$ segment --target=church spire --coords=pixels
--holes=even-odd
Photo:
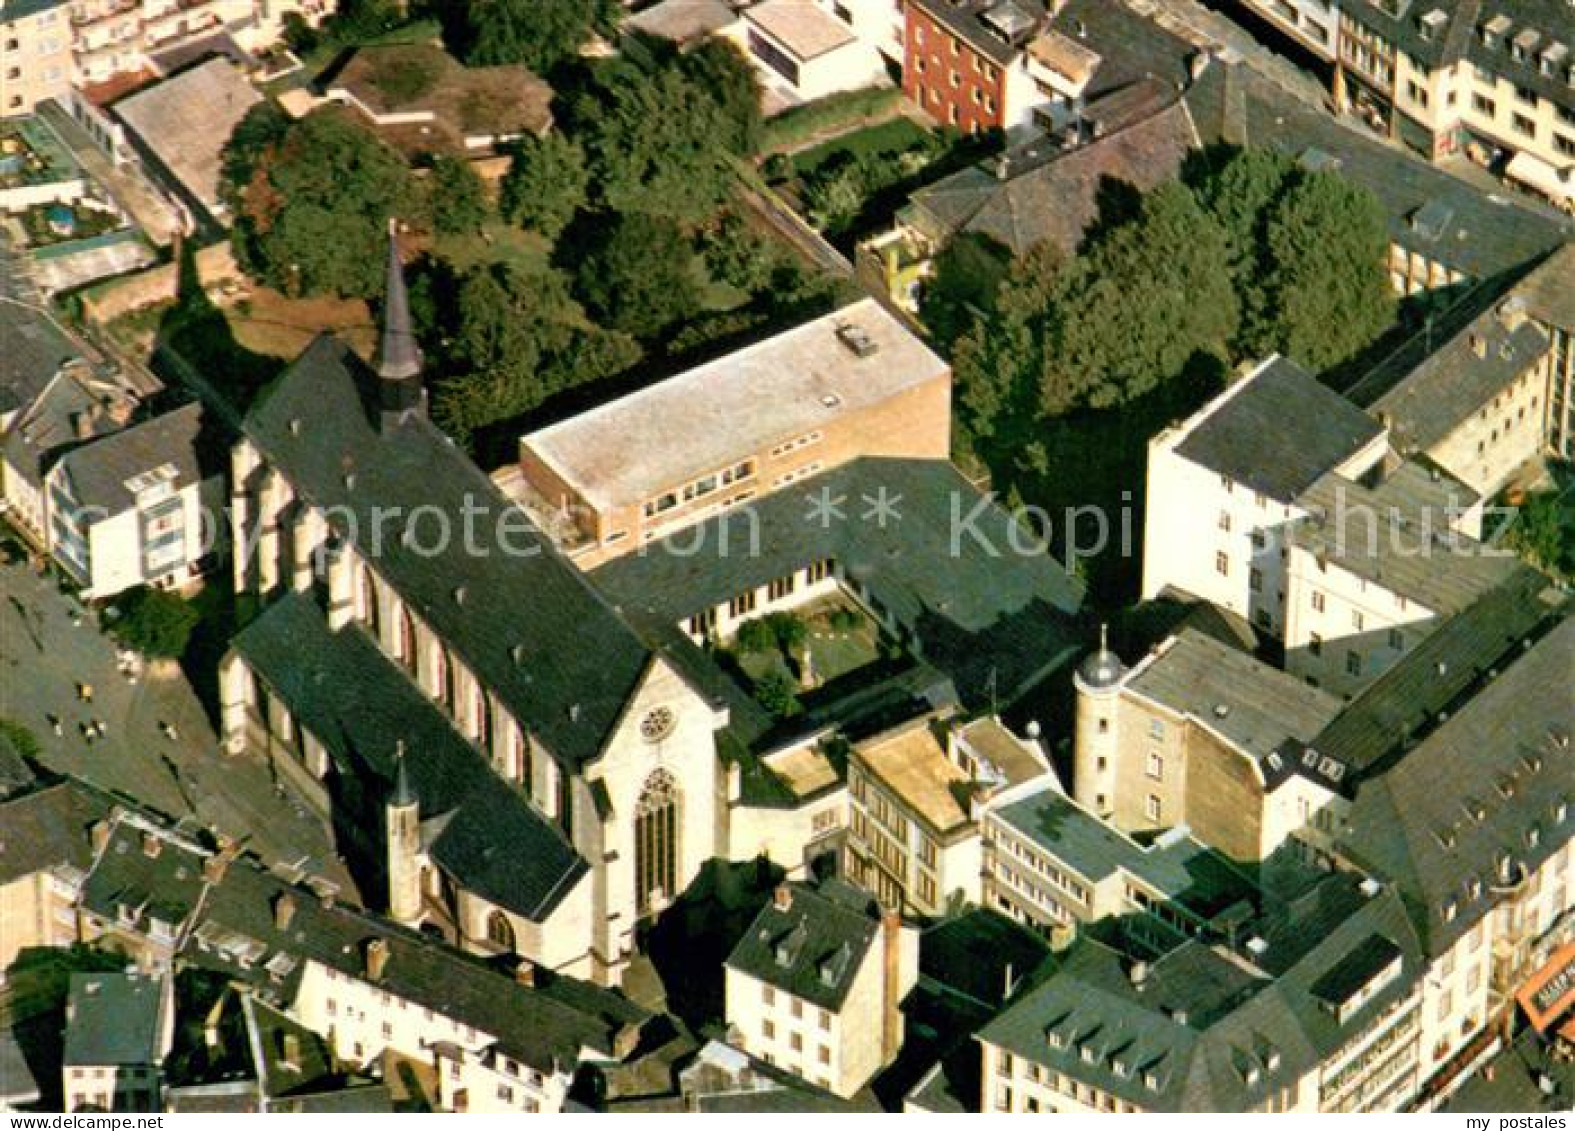
[[[405,749],[403,740],[399,740],[396,745],[394,790],[389,802],[391,806],[400,808],[418,804],[418,797],[410,780]]]
[[[409,302],[398,245],[397,222],[391,218],[388,225],[388,248],[382,330],[376,361],[377,372],[380,379],[380,404],[384,426],[397,424],[410,414],[422,410],[424,397],[421,384],[422,358],[412,329]]]

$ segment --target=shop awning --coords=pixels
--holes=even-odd
[[[1549,961],[1523,985],[1515,996],[1536,1030],[1541,1034],[1565,1014],[1575,1009],[1575,941],[1564,945],[1554,952]]]

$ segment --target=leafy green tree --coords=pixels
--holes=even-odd
[[[582,261],[576,276],[576,291],[600,324],[643,338],[654,336],[699,307],[693,251],[679,226],[669,219],[637,213],[618,217],[605,228],[596,244]]]
[[[110,634],[129,648],[151,657],[177,658],[184,653],[190,637],[200,618],[195,606],[176,594],[146,587],[140,587],[122,594],[113,605],[119,615],[108,623]]]
[[[343,296],[374,296],[382,290],[382,258],[366,252],[381,245],[388,217],[417,215],[419,198],[402,158],[338,107],[326,107],[288,125],[279,136],[251,155],[234,158],[234,170],[253,169],[245,184],[232,186],[239,202],[235,225],[237,254],[248,271],[263,282],[293,295],[326,293]]]
[[[791,675],[780,667],[774,666],[755,683],[754,689],[755,697],[762,707],[774,717],[780,719],[790,718],[802,711],[796,684]]]
[[[1052,416],[1077,406],[1110,407],[1140,396],[1180,371],[1197,352],[1224,356],[1238,326],[1239,306],[1231,283],[1226,235],[1185,186],[1173,181],[1145,194],[1137,219],[1115,230],[1061,276],[1048,325],[1053,345],[1046,352],[1042,387],[1045,411]]]
[[[701,241],[701,252],[708,271],[715,278],[748,293],[752,294],[765,288],[776,260],[771,247],[736,211],[728,210],[722,213],[716,223],[703,234]]]
[[[1010,256],[1006,249],[988,237],[973,233],[963,233],[946,245],[933,261],[933,269],[920,294],[920,318],[929,330],[933,341],[942,352],[950,353],[957,342],[972,326],[976,318],[989,312],[1010,265]]]
[[[402,0],[340,0],[333,13],[324,24],[324,34],[335,42],[347,45],[361,44],[377,38],[400,26],[406,20]]]
[[[299,12],[290,11],[284,14],[282,22],[282,36],[288,48],[298,56],[310,54],[321,44],[323,38],[320,32],[309,24]]]
[[[1319,172],[1302,176],[1287,190],[1269,218],[1266,238],[1270,268],[1264,283],[1270,317],[1268,332],[1272,347],[1318,372],[1347,360],[1378,338],[1394,321],[1395,300],[1386,275],[1388,244],[1387,218],[1377,199],[1369,191],[1350,184],[1335,174]]]
[[[803,619],[791,611],[782,610],[770,613],[765,618],[766,624],[777,646],[785,656],[796,660],[804,650],[808,637],[808,627]]]
[[[715,140],[732,153],[741,156],[753,156],[760,146],[763,122],[759,84],[754,66],[732,41],[712,37],[687,54],[680,56],[679,65],[695,90],[714,106],[715,121],[718,127]]]
[[[777,635],[764,618],[752,618],[741,623],[736,630],[736,646],[742,654],[758,654],[770,651],[777,647]]]
[[[1272,150],[1254,148],[1232,151],[1223,162],[1212,166],[1199,179],[1196,190],[1205,207],[1224,230],[1228,244],[1232,278],[1241,304],[1241,323],[1233,351],[1238,356],[1257,357],[1274,350],[1270,306],[1264,282],[1269,273],[1268,218],[1295,179],[1299,169],[1291,158]]]
[[[501,211],[511,222],[535,230],[549,240],[555,240],[586,201],[589,179],[584,152],[576,142],[555,133],[545,137],[526,139],[516,149],[501,188]]]
[[[439,234],[455,235],[473,233],[479,230],[487,219],[489,208],[483,184],[479,176],[469,162],[460,157],[439,154],[433,161],[429,182],[432,223]]]
[[[1538,568],[1565,579],[1575,578],[1575,498],[1567,491],[1551,490],[1529,495],[1518,509],[1506,535],[1506,544],[1523,558]]]
[[[836,231],[845,227],[859,215],[869,194],[870,172],[864,161],[850,152],[842,152],[825,162],[806,183],[803,190],[804,203],[809,217],[816,227],[826,231]]]
[[[712,216],[730,193],[734,179],[726,164],[728,124],[714,97],[691,81],[676,64],[648,70],[627,59],[614,59],[596,65],[585,90],[570,102],[573,134],[582,139],[592,170],[592,180],[599,202],[617,213],[642,212],[694,223]]]
[[[543,75],[574,56],[596,30],[610,28],[616,19],[617,0],[488,0],[457,5],[463,17],[459,27],[459,54],[470,65],[522,64]]]

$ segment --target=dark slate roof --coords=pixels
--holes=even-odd
[[[30,404],[65,363],[82,358],[81,351],[52,318],[43,312],[22,304],[0,301],[0,340],[6,344],[0,354],[0,414],[11,412]]]
[[[343,343],[327,336],[318,338],[252,408],[245,425],[248,436],[306,500],[325,511],[334,527],[357,544],[391,585],[554,756],[573,767],[598,757],[651,658],[648,650],[554,547],[465,455],[424,418],[418,417],[384,433],[377,426],[375,378]],[[440,511],[452,533],[444,553],[428,553],[437,539]],[[461,535],[469,522],[477,535],[471,553]]]
[[[1290,359],[1276,356],[1247,378],[1176,446],[1177,454],[1281,503],[1291,502],[1316,481],[1379,435],[1381,428],[1375,421]]]
[[[726,966],[832,1012],[840,1011],[862,962],[881,929],[878,909],[869,895],[839,881],[828,881],[819,889],[796,883],[787,885],[792,900],[785,910],[777,907],[774,900],[762,909],[727,959]]]
[[[1168,86],[1147,80],[1090,104],[1087,115],[1096,119],[1107,110],[1109,125],[1104,135],[1075,148],[1065,149],[1042,137],[991,161],[961,171],[913,194],[914,223],[941,241],[963,231],[987,236],[1019,256],[1047,240],[1069,254],[1075,253],[1089,224],[1097,217],[1101,190],[1110,178],[1146,191],[1173,177],[1198,139],[1187,105]]]
[[[74,780],[69,780],[5,801],[0,809],[0,884],[7,883],[42,870],[62,865],[86,871],[94,861],[90,831],[93,824],[109,815],[112,805],[108,798]]]
[[[39,778],[28,760],[5,733],[0,732],[0,801],[31,791],[39,782]]]
[[[331,1049],[322,1037],[251,994],[245,994],[240,997],[253,1064],[265,1100],[338,1088],[345,1082],[336,1068]]]
[[[201,404],[195,402],[72,449],[60,458],[59,465],[71,484],[76,499],[85,506],[105,508],[111,515],[136,506],[136,496],[126,485],[131,478],[169,465],[175,473],[168,481],[176,492],[219,472],[211,463],[205,469],[202,449],[203,411]]]
[[[987,702],[992,684],[1002,700],[1076,652],[1070,617],[1081,603],[1081,584],[1047,553],[1017,552],[1007,533],[1011,518],[994,504],[983,507],[974,526],[989,543],[983,546],[962,524],[984,500],[948,462],[867,457],[759,499],[600,566],[590,576],[593,584],[630,614],[675,626],[696,613],[822,559],[832,559],[920,640],[923,659],[951,679],[964,702]],[[883,525],[869,517],[872,501],[884,496],[898,512]],[[815,508],[822,498],[838,502],[844,518],[827,522]],[[1028,552],[1032,541],[1025,530],[1014,544]]]
[[[1194,629],[1184,628],[1127,677],[1126,687],[1134,693],[1195,719],[1200,725],[1217,732],[1253,758],[1261,760],[1288,738],[1311,740],[1340,710],[1343,701],[1212,637]]]
[[[1048,26],[1080,42],[1101,55],[1101,61],[1083,97],[1091,103],[1105,94],[1145,79],[1156,79],[1175,90],[1189,81],[1189,58],[1196,52],[1193,46],[1126,5],[1109,3],[1105,0],[1067,0],[1051,20]]]
[[[1308,743],[1314,750],[1362,773],[1380,770],[1395,754],[1422,739],[1446,712],[1469,698],[1489,671],[1502,671],[1541,629],[1552,625],[1563,602],[1537,572],[1524,568],[1462,612],[1447,619],[1357,695]]]
[[[1545,330],[1527,319],[1512,329],[1496,311],[1480,316],[1409,373],[1370,406],[1369,411],[1390,428],[1391,442],[1403,452],[1425,451],[1442,441],[1546,356],[1551,344]]]
[[[259,677],[289,706],[298,725],[321,740],[342,780],[358,782],[366,803],[360,817],[378,828],[383,800],[392,795],[397,774],[397,751],[403,743],[407,773],[426,819],[453,814],[429,848],[432,858],[466,890],[539,922],[569,891],[588,868],[564,837],[517,789],[494,774],[483,754],[467,741],[357,624],[331,632],[321,611],[308,595],[294,594],[281,599],[237,635],[232,645]]]
[[[1404,895],[1431,954],[1440,954],[1471,928],[1497,903],[1494,885],[1536,870],[1575,835],[1575,708],[1568,691],[1575,666],[1575,620],[1567,619],[1502,671],[1445,722],[1377,776],[1360,784],[1343,837],[1348,853],[1364,866],[1393,879]]]
[[[1145,846],[1133,840],[1051,787],[996,808],[992,819],[1000,821],[1062,862],[1068,870],[1094,883],[1124,871],[1153,887],[1169,899],[1205,919],[1256,893],[1255,885],[1225,858],[1179,828]]]
[[[71,977],[67,1005],[67,1020],[63,1058],[64,1065],[103,1066],[156,1064],[162,1054],[159,1039],[163,979],[159,976],[136,973],[74,973]]]
[[[1147,966],[1140,984],[1134,984],[1129,962],[1116,951],[1088,939],[1075,944],[1056,973],[981,1031],[980,1039],[1113,1094],[1141,1108],[1156,1111],[1248,1111],[1302,1076],[1411,988],[1424,969],[1416,942],[1395,892],[1388,890],[1345,904],[1345,918],[1333,921],[1319,916],[1316,931],[1293,903],[1277,911],[1276,933],[1265,954],[1284,948],[1284,961],[1261,967],[1244,953],[1232,956],[1199,940],[1189,940]],[[1311,994],[1311,986],[1352,961],[1375,933],[1398,945],[1405,959],[1403,975],[1342,1023]],[[1350,889],[1356,880],[1336,875],[1321,882]],[[1278,1054],[1278,1066],[1270,1069],[1270,1052]]]
[[[184,849],[190,842],[138,815],[123,813],[116,818],[104,848],[98,855],[84,885],[81,900],[83,909],[107,921],[147,932],[155,922],[163,925],[172,941],[198,907],[205,889],[200,856]]]
[[[1575,332],[1575,241],[1564,245],[1535,267],[1515,288],[1515,294],[1525,302],[1527,312],[1539,322]]]
[[[642,1028],[652,1015],[615,992],[538,970],[536,987],[524,986],[509,972],[436,939],[400,928],[381,918],[339,902],[328,902],[245,859],[235,862],[209,891],[196,928],[191,932],[181,958],[194,965],[223,972],[245,982],[277,1007],[290,1004],[308,959],[350,976],[365,979],[367,944],[376,938],[386,942],[390,954],[380,985],[396,995],[495,1037],[498,1051],[544,1071],[573,1068],[585,1047],[613,1059],[621,1031]],[[295,904],[288,926],[281,930],[275,913],[279,899],[288,896]],[[235,957],[249,949],[253,958],[243,964]]]
[[[35,485],[41,485],[46,465],[59,451],[81,441],[77,426],[82,422],[90,436],[101,436],[117,427],[104,410],[103,397],[78,378],[79,371],[74,369],[55,376],[15,420],[0,442],[0,448],[11,467]]]
[[[923,982],[991,1010],[998,1010],[1054,964],[1049,944],[1041,935],[993,910],[973,909],[928,928],[919,937],[919,975]]]

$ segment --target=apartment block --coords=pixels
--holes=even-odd
[[[69,93],[73,74],[71,5],[69,0],[26,0],[0,5],[0,117],[30,115],[38,103],[51,99],[61,99]]]

